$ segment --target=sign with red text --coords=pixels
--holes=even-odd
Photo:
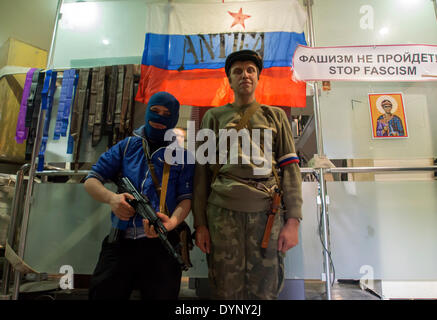
[[[325,80],[350,81],[437,81],[437,46],[433,45],[381,45],[377,46],[354,46],[332,47],[314,47],[298,46],[293,57],[293,66],[296,79],[308,81]]]

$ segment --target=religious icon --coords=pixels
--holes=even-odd
[[[372,138],[407,138],[408,136],[407,126],[402,93],[391,93],[387,94],[369,94],[369,101],[372,125]]]
[[[322,87],[323,91],[330,91],[331,89],[331,82],[329,81],[322,81]]]

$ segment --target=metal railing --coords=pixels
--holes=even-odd
[[[15,233],[19,208],[22,201],[23,195],[23,188],[25,177],[26,172],[30,170],[31,164],[24,164],[17,173],[14,196],[12,205],[11,210],[10,222],[8,228],[8,234],[7,243],[12,247],[14,246],[15,238]],[[10,275],[12,270],[10,265],[7,259],[4,260],[1,293],[1,299],[10,299],[9,289],[10,279]]]
[[[429,171],[437,171],[437,166],[431,166],[409,167],[405,167],[394,166],[390,167],[342,167],[326,168],[324,169],[326,173],[362,173],[383,172],[406,172]],[[315,168],[305,167],[300,169],[301,173],[308,174],[316,173],[319,169]]]

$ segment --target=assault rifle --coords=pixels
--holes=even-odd
[[[140,214],[142,218],[147,219],[154,228],[159,238],[164,246],[167,250],[170,255],[175,258],[181,267],[183,271],[189,270],[183,261],[180,255],[173,247],[169,241],[167,237],[168,232],[157,215],[155,211],[151,206],[150,201],[146,196],[139,193],[127,177],[121,177],[116,183],[119,189],[119,193],[128,193],[134,196],[135,199],[132,200],[128,199],[127,202]]]

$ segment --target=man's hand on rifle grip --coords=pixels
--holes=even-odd
[[[157,213],[157,217],[161,219],[163,226],[167,229],[165,230],[170,231],[177,227],[177,222],[176,218],[170,217],[162,213],[158,212]],[[151,227],[148,219],[143,219],[143,224],[145,233],[148,238],[154,238],[158,237],[158,235],[155,230],[153,224]]]
[[[157,238],[158,236],[155,230],[153,225],[151,226],[148,219],[143,219],[143,225],[146,236],[146,237],[151,238]]]
[[[114,193],[111,198],[109,202],[109,204],[113,213],[121,220],[127,221],[130,218],[135,215],[135,209],[131,206],[129,204],[126,200],[129,199],[133,200],[134,198],[131,194],[127,193],[118,194]]]

